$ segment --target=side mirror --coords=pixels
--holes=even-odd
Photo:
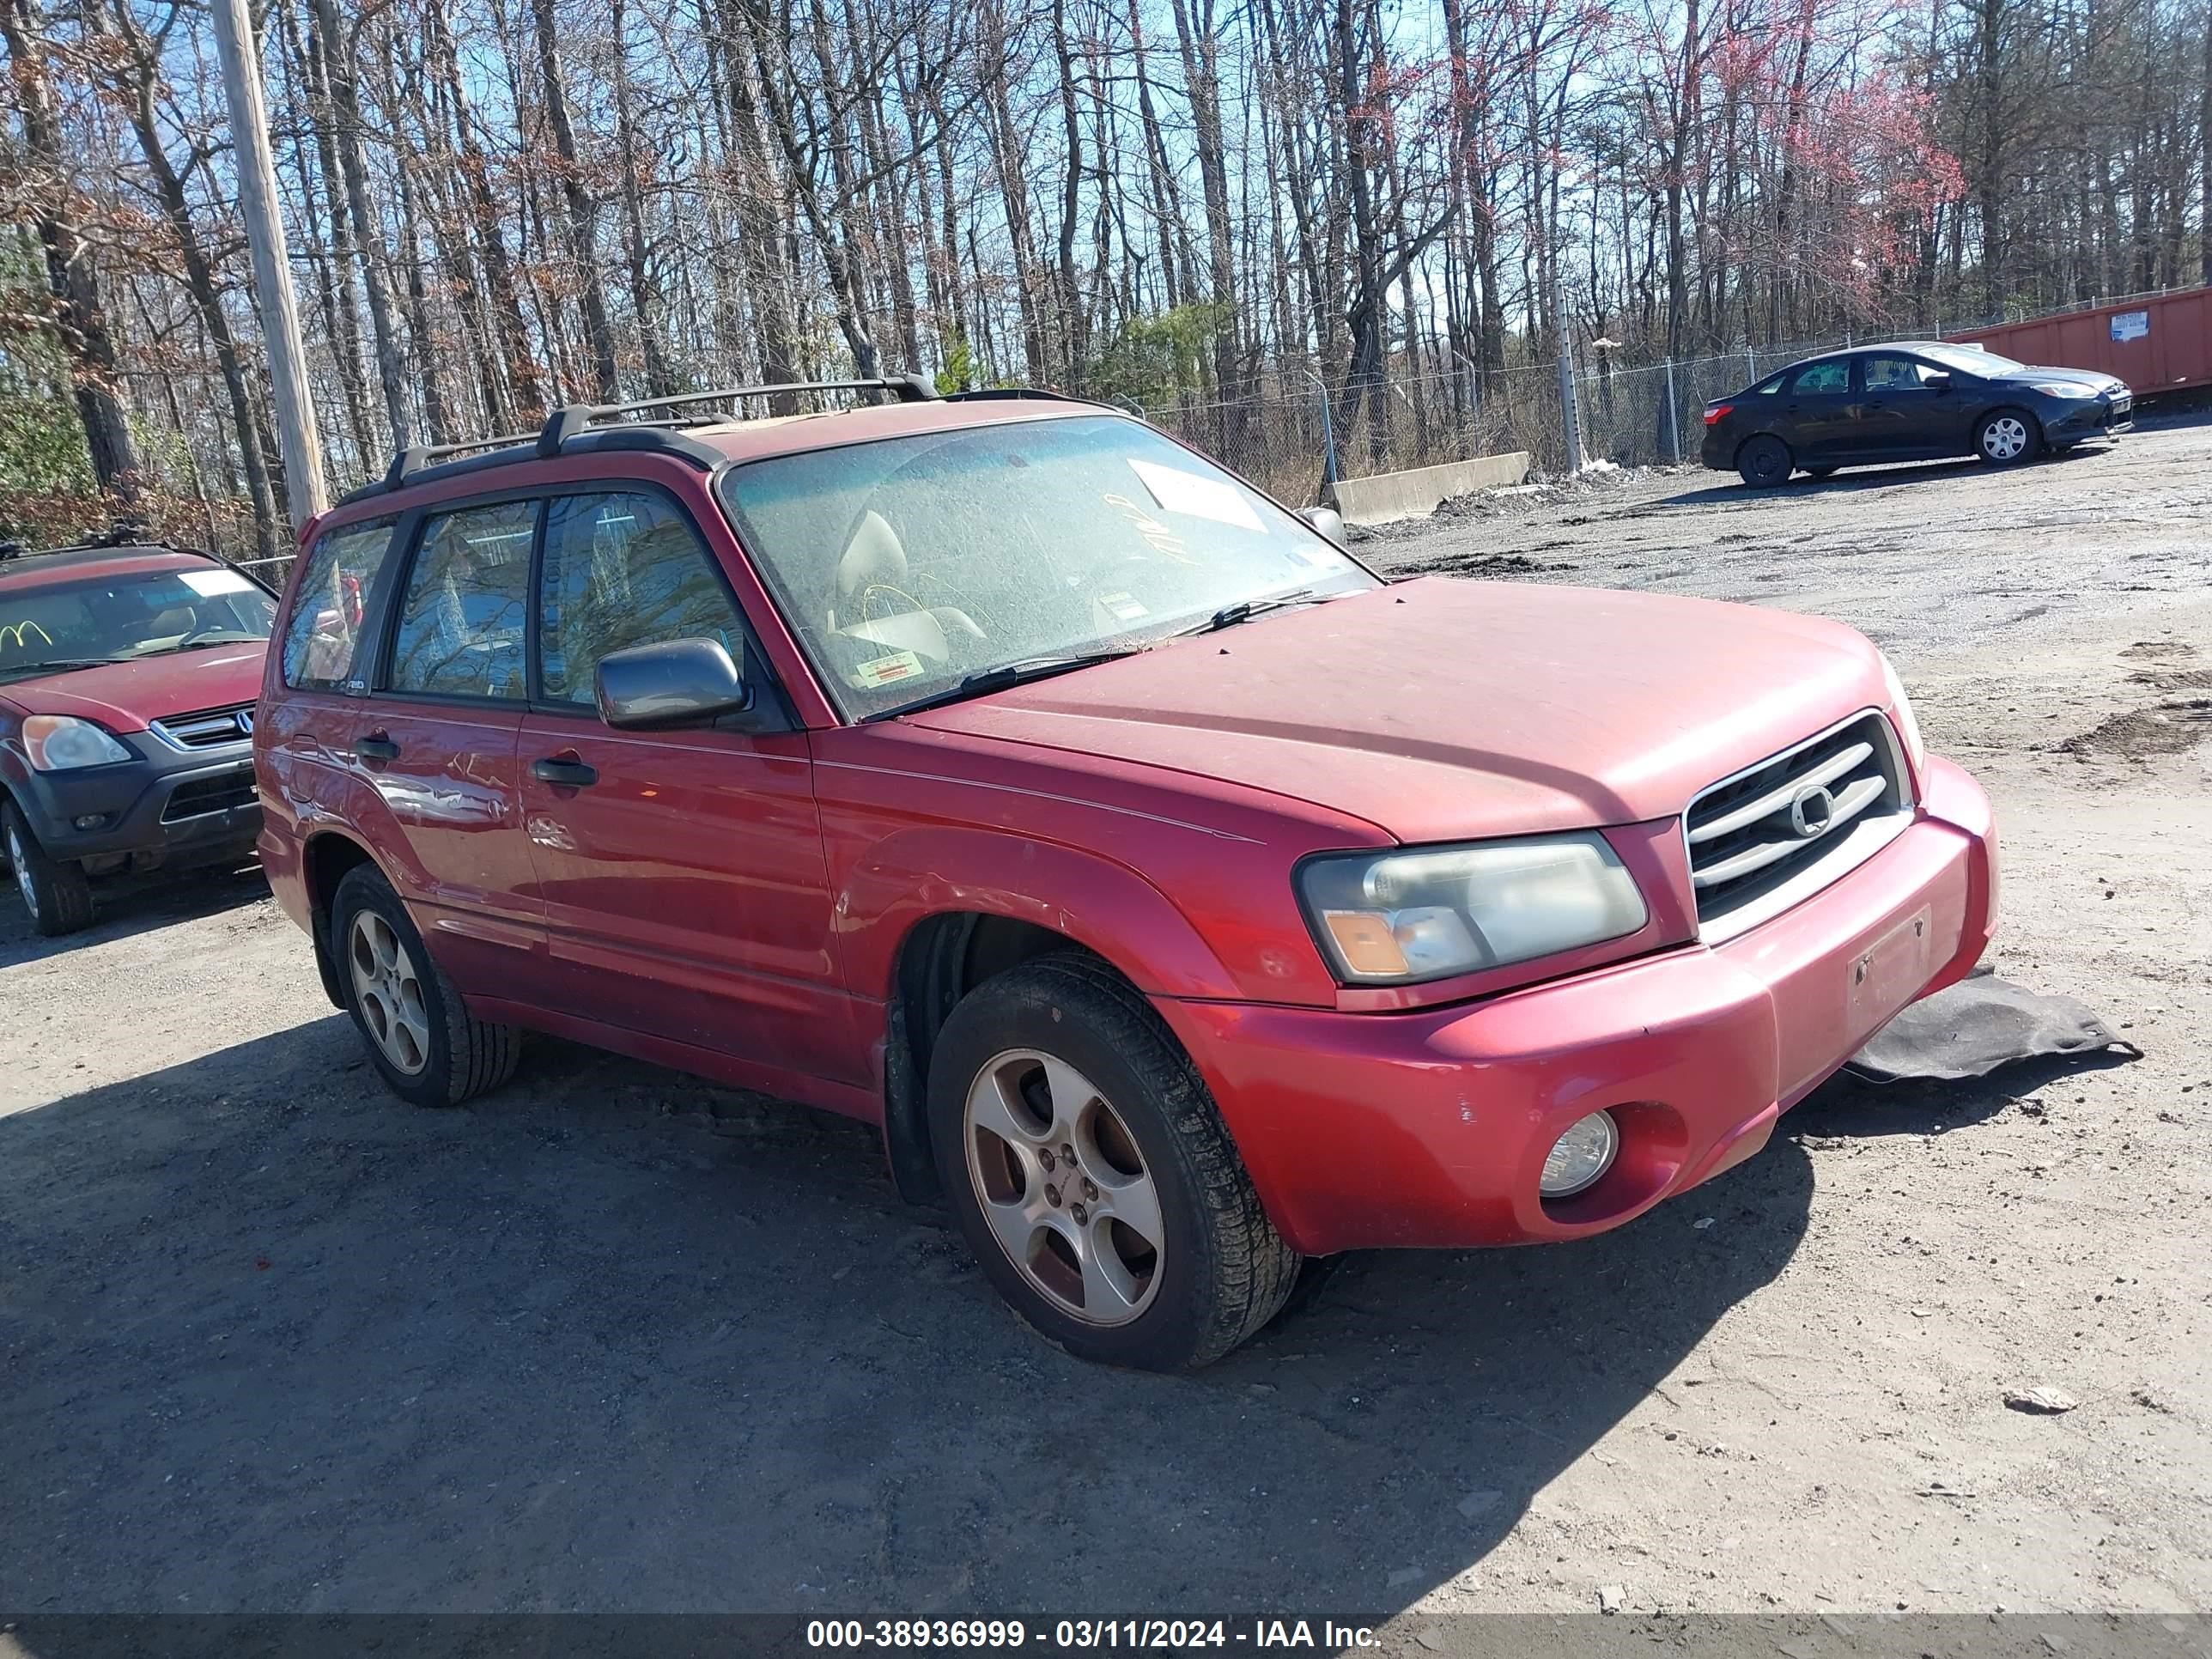
[[[1923,377],[1923,385],[1932,392],[1943,392],[1950,391],[1953,386],[1953,377],[1947,372],[1941,372]]]
[[[600,716],[608,726],[619,729],[635,729],[702,721],[750,708],[753,695],[726,648],[717,640],[693,638],[633,647],[610,653],[599,661],[595,678],[595,699]]]
[[[1342,549],[1346,544],[1346,528],[1341,516],[1335,509],[1324,506],[1312,506],[1302,509],[1297,516],[1335,545]]]

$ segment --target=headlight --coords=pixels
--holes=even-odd
[[[2091,400],[2098,395],[2096,390],[2079,384],[2062,383],[2037,383],[2032,388],[2038,392],[2051,398],[2072,400]]]
[[[1902,680],[1886,654],[1880,655],[1886,690],[1891,704],[1895,724],[1916,780],[1923,774],[1926,749]]]
[[[1315,859],[1299,870],[1302,900],[1317,939],[1340,978],[1350,984],[1406,984],[1517,963],[1633,933],[1645,924],[1649,913],[1635,883],[1604,838],[1594,831],[1564,836]]]
[[[133,759],[131,752],[108,733],[89,721],[70,716],[33,714],[24,720],[22,732],[23,745],[32,768],[49,772],[100,765]]]

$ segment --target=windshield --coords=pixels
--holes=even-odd
[[[1194,453],[1135,421],[1103,416],[1008,422],[793,454],[732,468],[721,484],[723,501],[799,641],[848,716],[866,719],[947,693],[990,671],[1140,647],[1243,605],[1294,593],[1324,599],[1376,586],[1377,580],[1314,530]]]
[[[228,642],[266,640],[271,629],[276,603],[265,591],[234,570],[210,565],[204,568],[158,570],[0,588],[0,681],[131,660]]]
[[[1923,345],[1913,348],[1918,354],[1956,370],[1983,377],[2008,374],[2021,370],[2026,365],[1996,354],[1976,349],[1944,345]]]

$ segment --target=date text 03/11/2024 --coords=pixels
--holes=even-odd
[[[1174,1650],[1200,1648],[1308,1649],[1332,1650],[1373,1646],[1375,1635],[1370,1627],[1297,1619],[1128,1619],[1111,1620],[1058,1620],[1048,1625],[1015,1620],[817,1620],[807,1622],[805,1641],[811,1649],[1124,1649]]]

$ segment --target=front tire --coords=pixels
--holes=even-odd
[[[375,868],[363,864],[347,874],[334,896],[331,927],[341,994],[386,1086],[408,1102],[428,1108],[455,1106],[503,1084],[513,1074],[520,1056],[520,1035],[514,1028],[478,1020],[470,1015],[457,988],[431,957],[396,894]]]
[[[2033,459],[2044,446],[2039,424],[2033,416],[2017,409],[2000,409],[1984,417],[1976,428],[1975,446],[1978,455],[1990,465],[2013,465]]]
[[[1071,951],[1036,958],[983,982],[955,1008],[933,1045],[927,1094],[933,1146],[943,1184],[977,1261],[1003,1297],[1032,1326],[1079,1358],[1157,1371],[1193,1370],[1219,1358],[1267,1324],[1292,1291],[1301,1260],[1272,1227],[1201,1077],[1144,999],[1096,957]]]
[[[60,937],[83,930],[94,921],[94,906],[89,884],[80,864],[52,859],[43,848],[19,808],[11,800],[0,813],[0,842],[35,932],[45,937]]]
[[[1768,434],[1752,436],[1738,449],[1737,469],[1745,486],[1755,489],[1773,488],[1787,483],[1795,467],[1791,452],[1783,441]]]

